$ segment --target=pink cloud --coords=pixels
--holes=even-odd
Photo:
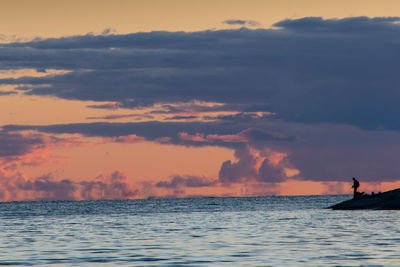
[[[15,158],[23,155],[28,154],[35,150],[44,148],[50,143],[56,141],[43,134],[35,133],[16,133],[4,131],[0,131],[0,159]]]
[[[241,134],[244,132],[240,132],[242,133],[231,135],[219,135],[213,134],[207,135],[206,139],[210,142],[218,141],[227,142],[247,142],[250,140],[247,135]]]
[[[113,138],[114,141],[120,143],[134,143],[141,142],[145,141],[145,138],[138,136],[134,134],[130,134],[132,135],[120,136]]]
[[[293,137],[280,136],[273,133],[271,133],[251,128],[247,129],[235,134],[205,134],[201,133],[191,134],[184,132],[179,132],[178,136],[180,140],[187,141],[203,143],[217,144],[226,143],[247,143],[261,141],[259,142],[274,141],[293,141]]]
[[[42,200],[81,200],[104,199],[129,199],[138,197],[138,192],[125,174],[119,171],[106,175],[100,175],[92,181],[75,182],[70,179],[57,180],[50,173],[42,176],[30,179],[25,175],[19,172],[10,172],[0,169],[0,201]]]
[[[248,145],[244,147],[236,149],[235,154],[237,161],[233,162],[230,160],[225,161],[222,165],[219,172],[219,180],[223,183],[245,183],[258,182],[275,183],[284,181],[288,176],[288,170],[294,170],[294,168],[287,159],[287,154],[282,152],[275,151],[268,148],[260,149],[256,149]]]
[[[120,171],[116,171],[109,175],[100,175],[93,180],[95,181],[89,181],[81,182],[80,184],[82,187],[80,194],[82,199],[127,199],[134,198],[138,196],[138,190],[133,188],[133,185],[129,181],[127,175]]]
[[[71,200],[76,198],[75,192],[77,188],[73,182],[67,179],[64,179],[60,181],[55,180],[50,174],[41,176],[33,179],[29,179],[24,175],[20,173],[7,174],[4,170],[0,170],[0,201],[9,201],[32,200]]]
[[[19,166],[34,166],[43,165],[56,162],[55,158],[50,156],[50,151],[56,147],[62,147],[66,148],[80,146],[84,144],[81,137],[79,135],[59,136],[41,133],[31,132],[14,133],[10,132],[0,131],[0,165],[3,169],[10,168],[16,168]]]
[[[31,132],[15,133],[0,131],[0,201],[35,200],[39,200],[44,199],[48,200],[97,199],[123,199],[136,197],[138,192],[129,181],[128,177],[124,173],[117,171],[108,175],[100,175],[93,180],[80,182],[76,182],[70,179],[57,179],[50,174],[43,175],[35,178],[29,177],[19,172],[20,166],[35,166],[49,164],[58,163],[58,159],[51,155],[51,151],[56,148],[68,148],[77,146],[81,146],[85,144],[79,135],[54,135]],[[138,142],[144,140],[144,138],[133,135],[116,137],[113,141],[117,142],[128,143]]]

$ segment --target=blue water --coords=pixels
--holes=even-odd
[[[221,198],[168,199],[101,201],[68,201],[0,203],[0,265],[113,266],[119,265],[134,266],[348,266],[400,266],[400,211],[331,211],[323,208],[350,197],[348,196],[298,196],[293,197]]]

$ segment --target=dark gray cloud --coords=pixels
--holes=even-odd
[[[259,22],[252,20],[248,20],[234,19],[230,19],[222,22],[224,24],[233,25],[250,26],[259,26],[260,24]]]
[[[382,33],[384,36],[387,32],[388,28],[392,27],[395,31],[399,29],[394,23],[400,21],[400,17],[378,17],[374,18],[364,17],[354,17],[338,19],[324,19],[321,17],[304,17],[306,18],[294,19],[296,20],[289,19],[278,22],[273,25],[276,27],[282,27],[296,31],[316,32],[320,32],[325,34],[336,33],[342,34],[343,33]]]
[[[0,131],[0,157],[11,157],[20,156],[31,152],[36,149],[45,147],[46,143],[41,134],[36,134],[24,135],[17,133],[10,133],[6,131]]]
[[[275,24],[276,29],[245,29],[193,32],[155,32],[120,35],[80,36],[38,40],[30,42],[4,44],[0,46],[1,60],[0,69],[29,68],[43,69],[50,68],[72,70],[68,74],[41,77],[23,77],[15,79],[1,79],[0,83],[22,85],[19,89],[28,94],[51,95],[63,98],[102,101],[112,101],[131,106],[145,106],[157,103],[191,101],[196,100],[222,102],[238,109],[266,110],[275,113],[277,118],[295,122],[316,123],[336,123],[349,124],[368,129],[382,129],[400,130],[400,123],[396,116],[400,111],[400,93],[397,89],[400,79],[396,69],[400,68],[398,38],[400,31],[399,18],[377,18],[356,17],[341,19],[306,18],[282,21]]]
[[[169,188],[182,188],[184,187],[195,188],[213,186],[217,182],[206,177],[190,175],[182,176],[177,175],[177,176],[172,177],[170,181],[161,181],[155,184],[156,187]]]
[[[13,91],[0,91],[0,96],[14,95],[19,93],[16,93],[18,92]]]
[[[74,194],[76,187],[72,181],[65,179],[60,181],[56,181],[50,176],[44,176],[37,178],[32,182],[28,181],[22,189],[27,190],[31,190],[40,193],[44,193],[42,199],[51,200],[70,200],[74,199]]]
[[[117,103],[107,103],[105,104],[93,105],[89,105],[87,106],[88,108],[101,109],[115,110],[120,108],[121,106],[121,104]]]
[[[169,117],[164,120],[189,120],[198,119],[198,116],[172,116],[174,117]]]

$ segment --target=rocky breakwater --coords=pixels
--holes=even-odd
[[[368,195],[369,194],[359,194],[354,198],[334,205],[328,208],[335,210],[360,210],[364,209],[385,210],[400,210],[400,189],[393,190],[381,193]]]

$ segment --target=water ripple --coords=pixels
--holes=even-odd
[[[331,211],[323,208],[341,200],[347,196],[313,196],[305,197],[222,198],[116,201],[82,201],[28,202],[0,203],[0,266],[33,265],[61,265],[76,266],[100,264],[106,266],[122,265],[131,266],[240,266],[396,266],[400,257],[399,219],[400,212],[392,211]]]

